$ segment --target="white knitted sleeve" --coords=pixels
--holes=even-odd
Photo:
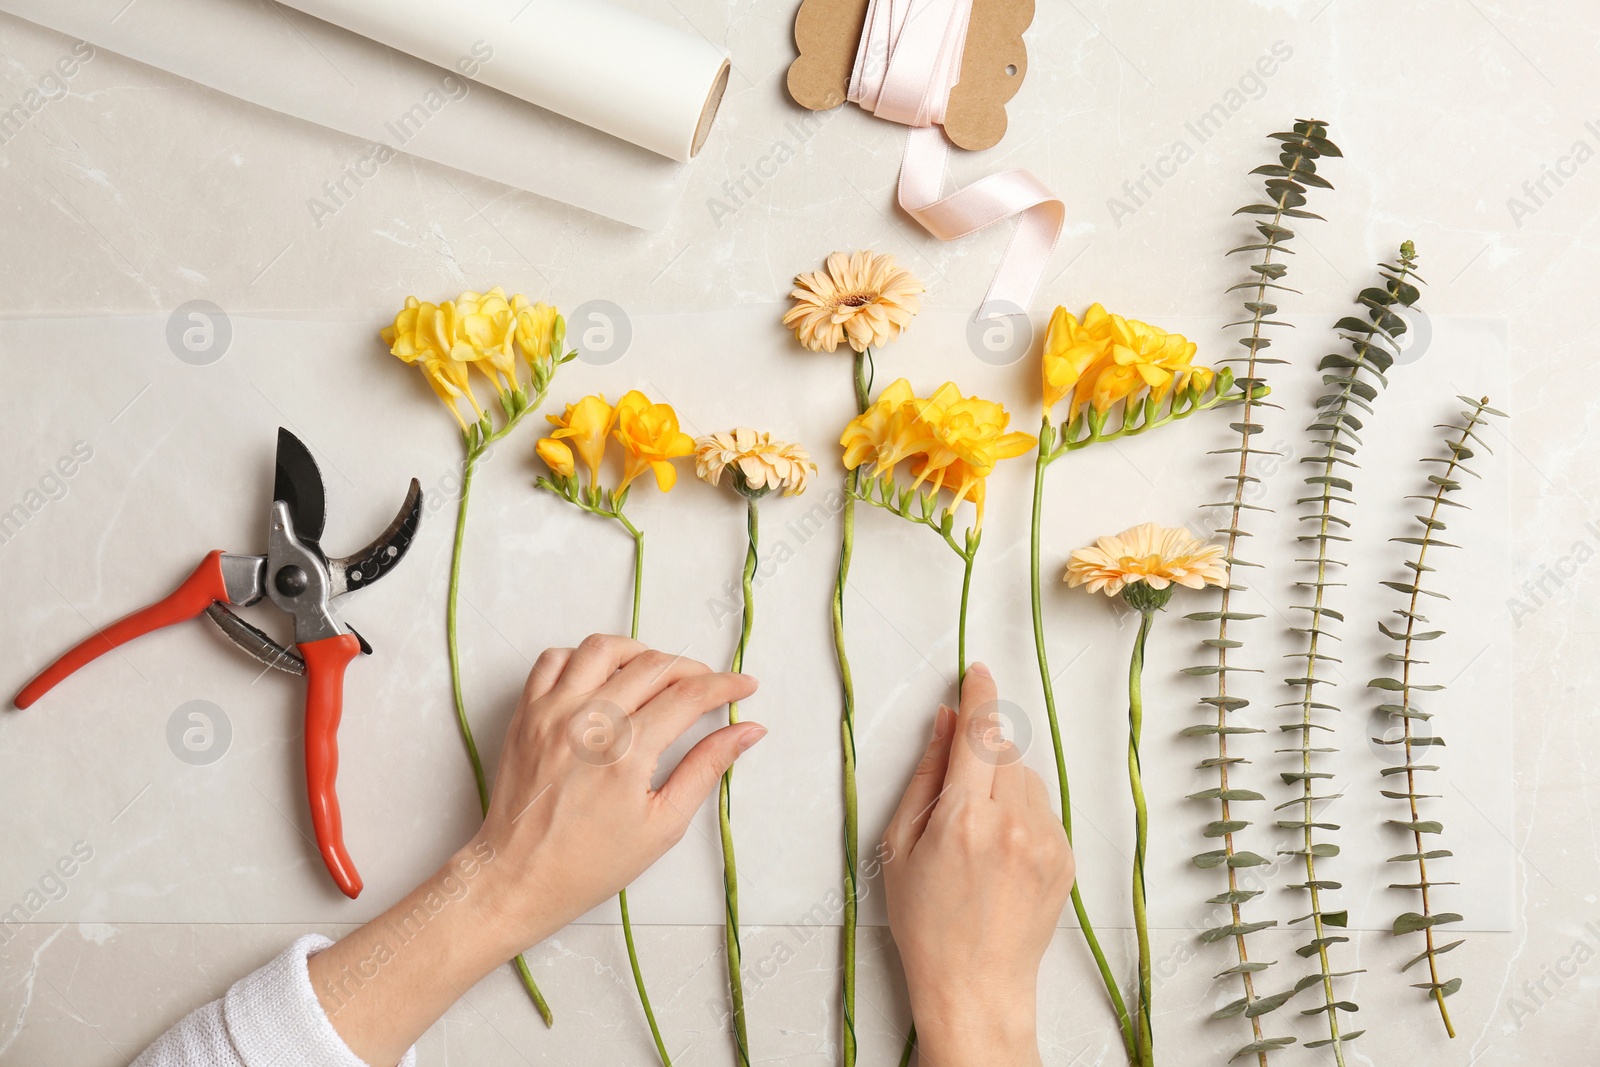
[[[133,1067],[370,1067],[350,1050],[328,1020],[311,986],[306,963],[307,957],[333,944],[321,935],[307,935],[296,940],[289,948],[265,966],[236,983],[223,997],[194,1011],[161,1036],[134,1061]],[[415,1067],[415,1049],[409,1049],[398,1067]]]

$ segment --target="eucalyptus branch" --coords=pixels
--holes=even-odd
[[[1220,839],[1222,847],[1193,857],[1198,867],[1221,867],[1227,874],[1227,890],[1207,901],[1227,909],[1228,921],[1201,934],[1202,942],[1232,941],[1236,963],[1217,975],[1238,975],[1244,995],[1214,1012],[1212,1018],[1244,1017],[1251,1025],[1252,1039],[1232,1057],[1255,1055],[1260,1067],[1267,1067],[1269,1053],[1295,1042],[1293,1037],[1267,1036],[1260,1019],[1294,996],[1294,990],[1263,996],[1256,991],[1256,975],[1271,964],[1250,957],[1247,935],[1275,925],[1272,920],[1245,922],[1243,906],[1262,891],[1241,887],[1238,871],[1267,864],[1266,858],[1237,846],[1236,835],[1251,824],[1234,810],[1235,803],[1264,801],[1262,793],[1235,785],[1231,768],[1248,761],[1229,752],[1230,736],[1262,732],[1257,728],[1234,725],[1230,716],[1250,703],[1228,689],[1229,674],[1243,669],[1230,663],[1229,652],[1242,646],[1229,625],[1262,617],[1238,610],[1237,597],[1248,591],[1239,571],[1257,565],[1239,557],[1245,512],[1268,510],[1247,500],[1251,486],[1260,480],[1251,472],[1252,457],[1277,455],[1252,443],[1263,427],[1255,421],[1257,407],[1268,406],[1261,367],[1285,362],[1264,354],[1271,344],[1266,328],[1291,325],[1272,319],[1279,307],[1267,298],[1277,292],[1296,292],[1282,283],[1288,265],[1276,257],[1293,253],[1286,246],[1296,235],[1288,220],[1322,218],[1305,209],[1307,187],[1333,188],[1317,171],[1317,159],[1343,154],[1327,137],[1327,124],[1316,120],[1295,121],[1291,131],[1269,135],[1279,144],[1278,162],[1257,167],[1251,173],[1265,176],[1265,198],[1234,213],[1263,217],[1254,227],[1260,239],[1230,250],[1229,255],[1247,253],[1257,258],[1249,267],[1252,277],[1227,291],[1245,293],[1246,319],[1229,325],[1247,327],[1248,333],[1238,339],[1247,353],[1228,362],[1242,364],[1240,415],[1231,426],[1240,444],[1215,454],[1238,455],[1237,472],[1228,476],[1230,499],[1214,507],[1226,508],[1227,524],[1216,531],[1224,536],[1226,574],[1218,610],[1190,614],[1190,620],[1217,622],[1216,636],[1203,642],[1216,653],[1212,663],[1187,669],[1189,674],[1215,677],[1215,693],[1200,700],[1212,710],[1208,721],[1186,728],[1184,735],[1215,737],[1215,754],[1198,765],[1216,772],[1218,787],[1190,795],[1190,799],[1219,803],[1218,817],[1204,828],[1207,839]]]
[[[1301,460],[1313,469],[1304,481],[1313,494],[1298,500],[1314,530],[1296,538],[1301,545],[1314,546],[1312,578],[1295,584],[1310,593],[1311,604],[1295,606],[1310,615],[1306,625],[1291,630],[1303,640],[1304,650],[1289,657],[1304,660],[1301,674],[1285,681],[1300,692],[1296,700],[1280,706],[1295,709],[1293,720],[1278,727],[1283,733],[1298,734],[1298,748],[1281,750],[1298,755],[1297,770],[1280,774],[1286,784],[1300,787],[1300,797],[1279,807],[1300,807],[1298,820],[1279,820],[1278,827],[1298,832],[1301,847],[1279,852],[1302,860],[1306,881],[1289,888],[1306,890],[1311,910],[1290,923],[1311,922],[1312,939],[1296,953],[1317,960],[1318,970],[1302,979],[1294,989],[1321,988],[1322,1004],[1301,1014],[1324,1014],[1329,1036],[1307,1047],[1331,1046],[1336,1064],[1344,1065],[1344,1045],[1363,1031],[1341,1032],[1339,1015],[1357,1010],[1357,1005],[1336,995],[1335,980],[1359,971],[1333,972],[1329,949],[1350,939],[1329,931],[1348,927],[1348,911],[1326,909],[1325,896],[1342,888],[1340,883],[1318,876],[1317,859],[1337,857],[1340,846],[1318,839],[1317,831],[1336,832],[1341,826],[1317,815],[1315,807],[1338,796],[1317,794],[1317,784],[1335,777],[1317,758],[1338,750],[1314,745],[1313,731],[1322,730],[1328,739],[1338,736],[1335,728],[1319,721],[1319,712],[1339,712],[1328,691],[1336,684],[1322,674],[1321,665],[1341,661],[1323,650],[1325,641],[1338,639],[1331,626],[1345,617],[1328,604],[1330,590],[1346,583],[1331,580],[1332,568],[1345,568],[1348,563],[1331,555],[1338,544],[1350,543],[1350,520],[1337,514],[1340,505],[1354,507],[1352,479],[1364,415],[1369,415],[1398,353],[1397,339],[1408,328],[1395,309],[1414,305],[1418,297],[1415,249],[1409,241],[1401,245],[1398,264],[1380,264],[1381,287],[1364,288],[1357,298],[1366,315],[1341,318],[1335,326],[1349,345],[1348,351],[1331,353],[1318,364],[1329,391],[1316,400],[1316,415],[1308,430],[1320,452]]]
[[[1392,538],[1396,542],[1416,546],[1415,556],[1403,565],[1412,573],[1409,581],[1385,581],[1381,584],[1408,597],[1406,608],[1392,611],[1405,622],[1402,630],[1378,623],[1380,632],[1403,646],[1400,654],[1388,653],[1385,658],[1401,664],[1400,678],[1382,677],[1369,681],[1369,687],[1398,695],[1377,708],[1400,720],[1404,731],[1400,739],[1373,738],[1378,744],[1403,746],[1404,765],[1382,769],[1382,776],[1405,774],[1406,791],[1381,790],[1383,797],[1406,801],[1408,818],[1387,820],[1411,835],[1414,852],[1390,857],[1389,862],[1417,863],[1418,882],[1392,885],[1388,888],[1417,890],[1420,894],[1421,912],[1404,912],[1393,921],[1393,934],[1424,933],[1425,949],[1402,966],[1401,973],[1426,959],[1430,981],[1413,986],[1425,990],[1436,1003],[1449,1037],[1456,1033],[1444,999],[1460,989],[1462,978],[1440,979],[1439,957],[1465,943],[1459,939],[1443,945],[1436,944],[1435,929],[1463,919],[1459,913],[1433,911],[1430,889],[1451,883],[1430,880],[1427,861],[1451,857],[1449,849],[1426,849],[1423,836],[1443,833],[1442,822],[1423,819],[1418,802],[1433,795],[1417,793],[1416,773],[1437,771],[1437,766],[1416,764],[1417,750],[1445,745],[1443,738],[1434,733],[1419,737],[1413,725],[1433,718],[1414,701],[1414,692],[1443,690],[1443,685],[1414,683],[1412,667],[1427,663],[1412,656],[1416,643],[1435,640],[1445,635],[1443,630],[1418,631],[1418,625],[1429,622],[1419,611],[1422,595],[1448,600],[1444,594],[1423,587],[1423,576],[1435,569],[1426,563],[1429,550],[1460,547],[1437,538],[1447,525],[1439,516],[1443,507],[1467,507],[1449,496],[1463,487],[1456,477],[1461,472],[1477,475],[1465,463],[1475,455],[1468,441],[1474,441],[1487,452],[1491,451],[1475,432],[1490,416],[1503,417],[1503,413],[1488,406],[1488,396],[1475,400],[1464,396],[1456,398],[1468,405],[1456,423],[1443,425],[1447,455],[1423,459],[1424,463],[1441,465],[1443,473],[1427,475],[1434,492],[1406,497],[1427,502],[1428,514],[1413,516],[1422,528],[1421,536]]]

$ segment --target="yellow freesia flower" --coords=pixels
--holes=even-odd
[[[539,439],[535,447],[536,454],[558,478],[570,478],[575,472],[574,456],[570,448],[563,442],[552,437]]]
[[[624,449],[624,472],[616,492],[621,493],[638,477],[648,471],[653,473],[659,489],[665,493],[675,486],[677,472],[671,460],[692,454],[695,446],[692,438],[681,431],[675,410],[666,403],[653,403],[639,391],[634,390],[623,396],[616,406],[613,435]]]
[[[1109,362],[1093,375],[1081,381],[1075,393],[1072,409],[1074,413],[1084,402],[1088,402],[1095,412],[1103,414],[1116,403],[1145,388],[1145,382],[1137,367]]]
[[[564,321],[556,308],[543,302],[530,303],[520,294],[512,297],[511,306],[515,321],[515,338],[529,364],[559,355],[558,350],[564,339]]]
[[[963,397],[954,383],[945,383],[920,409],[931,440],[920,461],[913,488],[926,482],[936,489],[949,489],[953,494],[948,510],[952,512],[963,500],[972,499],[977,510],[975,528],[981,529],[983,518],[984,482],[1000,460],[1024,455],[1036,445],[1037,438],[1027,433],[1007,432],[1010,416],[1001,404],[977,397]]]
[[[472,362],[500,393],[509,391],[517,387],[515,340],[516,336],[516,322],[511,303],[501,287],[497,286],[482,294],[471,291],[463,292],[454,303],[454,344],[465,346],[472,354]]]
[[[380,335],[395,356],[405,362],[419,365],[433,390],[444,402],[464,430],[466,424],[456,402],[463,397],[467,398],[476,419],[484,414],[469,386],[467,371],[475,359],[469,346],[457,343],[457,313],[454,303],[435,304],[419,301],[415,296],[407,298],[405,306],[396,316],[392,325],[381,330]]]
[[[1111,357],[1117,365],[1133,367],[1156,400],[1160,401],[1174,384],[1181,389],[1187,382],[1192,370],[1192,358],[1198,346],[1181,335],[1173,334],[1139,321],[1111,315],[1112,333]]]
[[[1070,396],[1069,420],[1086,404],[1102,415],[1119,401],[1135,402],[1145,390],[1158,401],[1197,380],[1204,391],[1216,377],[1211,369],[1192,363],[1198,345],[1181,336],[1140,321],[1109,313],[1097,302],[1086,311],[1081,321],[1062,307],[1055,308],[1044,344],[1041,361],[1044,405],[1047,411]]]
[[[928,398],[917,398],[903,378],[885,389],[876,402],[847,426],[840,439],[847,469],[856,469],[870,460],[875,461],[872,477],[880,477],[905,460],[912,460],[913,489],[926,484],[934,491],[947,489],[953,494],[948,510],[952,512],[964,501],[972,501],[977,509],[975,529],[982,529],[984,493],[982,484],[1000,460],[1023,455],[1035,446],[1037,439],[1029,433],[1007,432],[1010,417],[1001,404],[976,397],[964,397],[955,383],[945,383]]]
[[[550,435],[552,439],[567,440],[584,464],[589,474],[588,486],[598,485],[607,439],[616,420],[616,412],[601,394],[583,397],[577,404],[568,404],[563,416],[548,415],[546,420],[558,428]]]
[[[1053,312],[1044,344],[1041,363],[1043,382],[1044,407],[1048,411],[1072,394],[1079,383],[1095,364],[1103,362],[1110,352],[1112,318],[1098,301],[1087,310],[1082,321],[1059,305]]]
[[[903,377],[885,388],[876,401],[848,424],[838,443],[845,449],[844,466],[852,470],[870,460],[875,462],[873,477],[881,476],[903,460],[921,450],[927,444],[927,429],[921,420],[911,384]]]

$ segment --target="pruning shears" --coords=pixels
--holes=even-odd
[[[306,678],[304,741],[306,783],[317,845],[330,876],[346,896],[356,898],[364,886],[344,845],[341,812],[335,789],[338,764],[337,729],[342,715],[344,670],[358,654],[371,654],[371,645],[334,615],[333,601],[380,579],[401,560],[414,537],[421,516],[422,490],[415,478],[395,519],[373,542],[348,557],[329,559],[319,544],[325,521],[324,483],[311,453],[295,435],[280,427],[278,432],[274,489],[264,555],[235,555],[212,550],[172,594],[107,626],[60,656],[21,689],[14,699],[16,708],[27,708],[72,673],[120,645],[159,628],[206,615],[238,646],[267,667]],[[231,610],[255,604],[264,598],[294,619],[294,649],[287,648]]]

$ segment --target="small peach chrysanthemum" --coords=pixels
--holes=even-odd
[[[745,496],[761,496],[772,490],[782,490],[784,495],[791,496],[803,493],[817,467],[803,446],[774,439],[771,435],[744,426],[730,431],[714,433],[700,438],[695,445],[696,472],[699,477],[714,486],[719,485],[724,471],[731,470],[735,489]]]
[[[1101,537],[1091,546],[1074,550],[1064,579],[1070,587],[1085,586],[1090,593],[1105,592],[1109,597],[1122,593],[1125,586],[1141,582],[1158,591],[1175,584],[1196,590],[1208,585],[1222,585],[1226,578],[1222,546],[1204,543],[1185,530],[1144,523],[1114,536]]]
[[[897,266],[893,256],[864,250],[848,255],[837,251],[827,258],[825,270],[798,275],[791,296],[795,303],[783,316],[783,325],[793,329],[797,340],[811,351],[835,351],[841,342],[858,352],[880,347],[896,339],[920,308],[919,295],[926,287],[908,271]]]

